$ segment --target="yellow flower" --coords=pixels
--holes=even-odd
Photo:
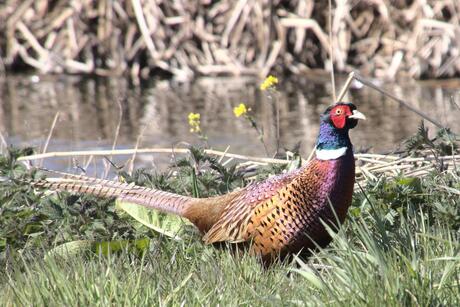
[[[234,107],[233,111],[236,117],[239,117],[247,113],[249,110],[244,103],[240,103],[239,106],[235,107]]]
[[[194,132],[198,133],[201,131],[200,124],[200,114],[198,113],[189,113],[188,117],[188,121],[190,126],[190,132],[194,133]]]
[[[189,113],[188,117],[189,123],[197,121],[200,121],[200,114],[198,113]]]
[[[261,84],[260,86],[260,90],[264,91],[268,89],[274,88],[277,83],[278,85],[278,79],[274,76],[273,75],[269,75]]]

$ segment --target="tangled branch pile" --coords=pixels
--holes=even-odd
[[[32,67],[43,73],[83,73],[103,75],[119,75],[128,73],[136,79],[161,72],[185,80],[197,75],[239,74],[266,75],[272,70],[287,70],[296,73],[312,69],[329,69],[332,51],[336,71],[345,72],[357,67],[363,73],[381,78],[392,78],[398,75],[416,77],[448,77],[460,74],[460,2],[449,0],[335,0],[329,21],[328,1],[233,0],[167,1],[127,0],[123,1],[87,0],[82,1],[44,0],[12,0],[0,6],[0,28],[0,70],[16,70]]]

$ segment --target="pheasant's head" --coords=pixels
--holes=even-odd
[[[318,158],[324,160],[335,159],[345,154],[347,150],[352,147],[349,137],[348,131],[356,126],[359,119],[365,119],[365,116],[357,110],[356,106],[351,103],[345,103],[341,102],[327,108],[325,112],[321,116],[320,129],[316,147],[317,149],[316,153]]]
[[[358,111],[355,105],[351,103],[340,102],[327,108],[325,112],[321,115],[322,125],[323,123],[333,126],[333,128],[340,130],[344,129],[346,130],[354,128],[357,124],[359,119],[366,119],[362,113]]]

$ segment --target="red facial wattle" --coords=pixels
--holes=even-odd
[[[330,117],[332,121],[334,126],[339,129],[340,129],[344,128],[346,124],[346,120],[347,116],[353,115],[349,107],[347,106],[336,106],[338,107],[332,109],[330,112]]]
[[[341,116],[332,116],[331,119],[333,123],[333,124],[336,128],[340,129],[344,128],[346,121],[346,119],[344,115],[339,115]]]

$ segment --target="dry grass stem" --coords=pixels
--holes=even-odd
[[[140,132],[136,140],[135,148],[134,148],[131,159],[130,160],[128,168],[128,173],[131,174],[132,174],[134,168],[134,164],[136,157],[137,152],[138,154],[138,148],[139,146],[143,136],[148,126],[149,125],[146,125],[142,127]]]
[[[370,87],[375,90],[388,97],[397,102],[418,115],[435,125],[439,128],[445,128],[444,125],[443,125],[426,114],[414,107],[409,103],[397,97],[391,93],[383,89],[367,79],[355,72],[354,77],[354,78],[365,85]]]
[[[330,71],[331,81],[332,91],[333,101],[336,102],[341,101],[337,99],[336,94],[336,87],[334,69],[334,46],[332,28],[332,1],[328,0],[328,17],[329,39],[329,44],[330,52],[329,50],[330,58]]]
[[[356,172],[358,181],[363,182],[370,179],[375,179],[380,175],[390,176],[390,177],[399,175],[408,176],[424,176],[434,170],[439,168],[439,162],[443,161],[443,166],[446,171],[451,171],[455,170],[455,163],[460,163],[460,155],[436,157],[427,153],[423,156],[419,157],[401,157],[397,155],[363,154],[358,154],[355,155],[357,166]],[[113,155],[133,155],[130,160],[129,169],[132,173],[132,165],[135,155],[144,154],[186,154],[190,152],[187,148],[159,148],[141,149],[135,148],[133,149],[90,151],[60,152],[52,152],[21,157],[17,160],[24,161],[31,161],[39,159],[63,157],[89,156],[91,157]],[[275,159],[249,156],[230,153],[226,151],[220,151],[209,149],[204,149],[205,153],[211,155],[228,158],[225,164],[229,163],[236,160],[245,161],[238,164],[238,168],[250,168],[270,164],[288,164],[293,160]],[[303,160],[303,164],[308,163],[308,160]]]
[[[43,148],[42,153],[46,153],[47,150],[54,130],[58,119],[59,117],[59,110],[55,115],[52,123],[46,140]]]
[[[339,102],[343,100],[345,96],[345,95],[349,88],[355,76],[355,74],[354,72],[350,72],[347,79],[342,88],[338,96],[337,95],[337,100],[334,101]]]
[[[121,126],[123,115],[123,108],[120,99],[116,99],[118,108],[119,110],[119,114],[117,124],[115,131],[114,139],[112,145],[112,150],[115,150],[117,143]],[[104,178],[107,175],[110,169],[111,168],[106,168],[105,170],[105,174]],[[111,156],[110,155],[109,160],[111,160],[114,158]]]

